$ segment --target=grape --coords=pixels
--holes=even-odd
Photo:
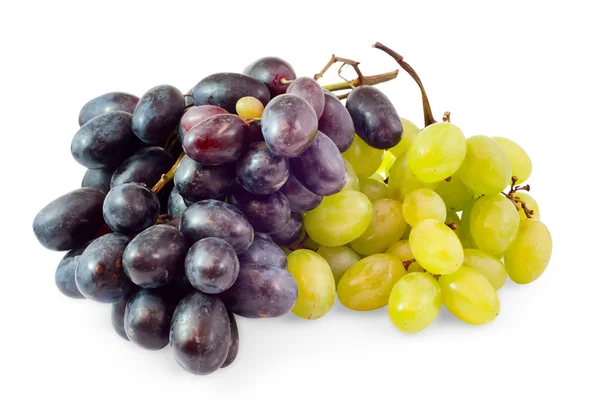
[[[335,144],[340,152],[344,152],[349,149],[354,139],[355,132],[354,128],[354,124],[351,117],[346,108],[336,96],[328,92],[324,92],[324,105],[323,112],[319,119],[318,126],[318,130],[328,136]]]
[[[350,147],[342,154],[343,158],[350,162],[354,168],[359,178],[368,178],[375,172],[382,162],[384,154],[383,150],[372,148],[359,137],[355,135]]]
[[[263,83],[249,76],[236,73],[216,73],[201,80],[193,89],[193,94],[195,105],[215,105],[224,109],[231,113],[236,113],[236,104],[239,99],[243,97],[250,96],[254,97],[261,101],[263,105],[267,104],[271,97],[267,88]]]
[[[427,271],[416,262],[414,262],[410,264],[407,269],[407,273],[420,272],[425,272]]]
[[[434,190],[438,187],[438,183],[423,183],[416,178],[408,167],[407,158],[406,154],[398,158],[390,170],[388,181],[388,197],[403,202],[407,194],[419,188],[428,188]]]
[[[236,111],[239,116],[244,119],[252,119],[256,118],[260,119],[264,111],[264,106],[261,101],[254,97],[250,96],[245,96],[247,97],[243,97],[236,102]]]
[[[510,161],[506,153],[500,145],[492,139],[482,135],[470,137],[467,141],[467,153],[463,163],[457,175],[463,182],[468,187],[476,193],[488,195],[500,193],[510,183],[511,173]]]
[[[124,316],[124,326],[126,334],[130,341],[148,350],[158,350],[164,348],[169,342],[169,333],[171,320],[173,311],[165,300],[157,293],[146,289],[139,291],[130,298],[127,303]]]
[[[415,124],[408,120],[400,117],[402,123],[403,129],[403,133],[401,141],[395,146],[389,149],[392,155],[398,158],[409,151],[415,138],[420,130]]]
[[[264,140],[272,151],[285,157],[296,157],[303,153],[311,144],[317,132],[318,121],[315,113],[310,104],[305,100],[295,95],[290,94],[286,94],[277,97],[270,102],[265,109],[261,121]]]
[[[469,227],[475,245],[490,254],[498,256],[502,255],[514,240],[517,234],[519,227],[519,215],[513,203],[507,198],[501,195],[490,195],[479,198],[474,204],[470,212]]]
[[[355,171],[352,165],[347,160],[343,159],[345,165],[346,177],[346,182],[342,190],[349,190],[360,191],[360,184],[358,176]]]
[[[164,173],[168,172],[173,164],[173,160],[169,154],[163,149],[159,147],[149,147],[140,150],[127,159],[117,168],[112,176],[111,183],[111,188],[120,184],[134,182],[144,184],[149,187],[154,186]]]
[[[457,176],[452,176],[449,181],[444,180],[439,183],[435,191],[443,200],[448,209],[454,211],[462,211],[473,200],[474,194]]]
[[[76,299],[81,299],[85,298],[77,288],[75,280],[75,272],[80,256],[87,247],[87,243],[68,252],[63,258],[58,265],[55,274],[55,284],[62,294],[68,297]]]
[[[467,151],[467,146],[464,135],[458,127],[448,122],[441,122],[432,124],[423,129],[414,139],[411,147],[407,153],[408,166],[411,172],[421,181],[427,183],[432,183],[441,181],[451,176],[461,167]]]
[[[375,174],[380,175],[384,179],[388,177],[391,168],[395,162],[396,161],[396,157],[392,155],[392,153],[388,151],[384,151],[384,156],[381,164],[378,168]]]
[[[273,241],[273,242],[279,245],[283,246],[287,246],[292,244],[298,241],[301,237],[303,232],[302,213],[292,212],[289,221],[284,228],[277,232],[270,235]]]
[[[122,258],[123,252],[129,240],[127,236],[117,233],[110,233],[93,240],[80,256],[75,275],[77,287],[83,296],[89,299],[104,303],[111,303],[127,296],[135,287],[123,271],[122,264]]]
[[[456,234],[447,226],[443,223],[432,219],[427,219],[420,222],[412,228],[409,239],[409,245],[412,253],[417,262],[425,269],[432,274],[437,275],[444,275],[453,273],[462,265],[464,254],[462,246]]]
[[[282,79],[289,80],[287,81],[296,79],[296,75],[292,66],[282,59],[275,57],[264,57],[253,62],[244,69],[244,73],[258,80],[266,85],[272,97],[280,95],[286,92],[288,84],[282,82]]]
[[[393,324],[400,330],[406,333],[416,333],[425,329],[434,321],[438,314],[442,303],[442,293],[439,284],[430,274],[423,272],[415,272],[403,276],[397,281],[392,290],[389,299],[388,314]]]
[[[237,161],[236,167],[237,177],[246,190],[252,193],[266,195],[277,191],[284,185],[288,178],[290,173],[288,160],[270,151],[265,142],[256,142],[251,144],[248,152]]]
[[[454,223],[456,225],[456,229],[453,229],[455,234],[459,239],[464,249],[473,247],[471,238],[470,233],[464,221],[464,220],[460,218],[456,212],[448,210],[447,215],[445,221],[446,225],[450,225]],[[466,212],[463,212],[463,218],[464,218]]]
[[[387,198],[388,190],[388,186],[384,183],[380,181],[373,179],[368,178],[366,179],[359,179],[360,191],[368,197],[371,202],[382,199]]]
[[[204,238],[194,244],[190,249],[185,260],[185,267],[186,275],[193,287],[207,294],[215,294],[220,293],[230,288],[238,277],[239,269],[239,262],[234,248],[225,240],[218,238]]]
[[[176,188],[173,188],[170,193],[168,201],[168,214],[170,218],[174,218],[178,217],[186,210],[188,206],[184,199],[179,193]]]
[[[301,77],[294,80],[288,87],[286,93],[296,95],[306,100],[314,110],[317,116],[317,119],[321,118],[325,105],[325,101],[323,89],[321,87],[314,79],[306,77]]]
[[[219,298],[198,292],[192,292],[182,299],[175,310],[172,319],[169,338],[175,359],[181,366],[189,372],[200,375],[205,375],[215,371],[221,367],[226,360],[231,340],[231,329],[227,311],[223,303]]]
[[[228,164],[217,166],[203,166],[185,155],[175,173],[174,180],[175,186],[180,195],[186,200],[190,202],[195,202],[208,199],[219,199],[224,198],[231,188],[235,181],[235,168],[234,164]]]
[[[331,270],[326,260],[314,251],[303,249],[292,252],[287,256],[288,262],[288,270],[297,282],[298,288],[298,298],[292,312],[299,317],[306,319],[316,319],[320,318],[329,312],[334,303],[335,297],[335,281]]]
[[[291,212],[289,203],[286,197],[280,192],[276,192],[269,195],[256,195],[246,191],[240,184],[235,184],[228,198],[229,202],[240,210],[248,219],[256,231],[269,234],[278,232],[286,226],[290,219]]]
[[[552,251],[552,239],[549,230],[542,222],[536,220],[529,219],[521,221],[518,233],[514,241],[504,254],[504,260],[507,272],[510,278],[515,282],[521,284],[531,283],[540,277],[545,270],[549,262]]]
[[[449,311],[458,318],[468,323],[476,325],[482,325],[494,321],[500,310],[500,305],[498,296],[493,286],[482,274],[471,268],[466,266],[449,275],[442,276],[437,280],[442,292],[442,301]]]
[[[365,255],[370,255],[383,252],[389,246],[400,239],[406,229],[407,225],[402,212],[402,204],[396,200],[388,199],[381,199],[372,203],[372,209],[373,209],[371,222],[367,228],[360,237],[350,243],[350,245],[357,253]]]
[[[281,316],[292,310],[298,297],[298,288],[293,276],[288,271],[274,266],[255,264],[241,264],[238,278],[232,287],[220,295],[230,311],[238,315],[249,318],[268,318]]]
[[[247,250],[250,246],[254,238],[254,232],[252,227],[249,222],[239,210],[232,205],[216,200],[205,200],[194,204],[187,208],[182,215],[180,221],[180,231],[193,243],[207,237],[216,237],[226,240],[235,250],[238,254]]]
[[[408,267],[405,267],[408,273],[415,272],[425,272],[425,270],[418,262],[414,261],[414,257],[410,249],[409,241],[406,239],[402,239],[388,247],[385,253],[394,255],[399,258],[403,265],[409,264]]]
[[[79,125],[82,126],[95,117],[102,114],[114,111],[123,111],[132,114],[139,100],[138,97],[127,93],[119,92],[110,92],[97,97],[86,103],[82,108],[79,114]]]
[[[228,311],[228,315],[230,323],[230,341],[227,356],[224,362],[220,368],[225,368],[232,364],[237,356],[239,348],[239,336],[237,324],[233,313],[229,312]]]
[[[104,200],[103,209],[104,219],[107,225],[115,232],[127,234],[140,232],[155,224],[160,212],[160,204],[158,199],[154,193],[146,187],[136,183],[126,183],[113,187],[109,192]]]
[[[527,193],[521,192],[516,192],[514,197],[526,203],[527,208],[533,212],[530,219],[539,220],[540,218],[540,211],[539,206],[533,197]],[[520,220],[528,219],[528,217],[526,216],[521,204],[519,204],[519,212]]]
[[[41,245],[51,250],[61,251],[68,250],[78,247],[91,240],[104,223],[102,216],[102,206],[105,196],[101,191],[91,188],[81,188],[70,192],[54,200],[44,207],[35,217],[33,223],[33,232]]]
[[[464,249],[464,257],[463,266],[469,267],[480,273],[491,283],[495,290],[499,290],[504,284],[507,277],[507,273],[502,262],[498,259],[478,249]]]
[[[194,106],[194,102],[192,94],[193,89],[190,89],[185,93],[184,98],[185,106],[186,110],[193,106]]]
[[[361,257],[353,250],[347,246],[337,246],[335,247],[319,246],[317,253],[326,260],[333,274],[336,286],[343,275],[351,266],[360,261]]]
[[[262,125],[260,121],[254,120],[252,120],[248,122],[250,129],[248,133],[247,142],[250,144],[256,142],[260,142],[264,141],[264,139],[262,133]]]
[[[379,149],[388,149],[397,145],[401,140],[403,131],[403,127],[400,119],[393,105],[386,95],[377,88],[370,86],[361,86],[351,91],[346,102],[346,106],[353,120],[356,132],[364,141],[372,147]]]
[[[253,264],[270,265],[284,269],[287,269],[287,261],[286,256],[282,249],[269,238],[260,237],[257,232],[254,240],[249,248],[238,256],[239,262],[242,264]]]
[[[83,178],[81,183],[81,187],[85,187],[94,188],[99,190],[106,195],[110,189],[110,184],[111,180],[114,170],[113,168],[102,168],[100,169],[88,169],[85,174]]]
[[[304,212],[309,211],[317,207],[322,201],[323,197],[315,194],[306,188],[291,174],[290,174],[285,184],[281,187],[280,192],[284,194],[288,200],[290,204],[291,211],[296,212]]]
[[[153,144],[159,144],[164,143],[172,131],[176,129],[184,112],[184,106],[185,102],[182,93],[175,87],[168,85],[159,85],[147,91],[140,99],[133,113],[132,124],[133,131],[139,139],[146,143]]]
[[[407,223],[413,227],[422,220],[429,219],[433,219],[442,222],[444,222],[446,218],[446,208],[443,200],[437,193],[430,189],[426,188],[419,188],[407,194],[402,205],[402,211]]]
[[[186,134],[195,126],[213,116],[224,114],[228,114],[227,110],[213,105],[203,105],[187,108],[180,120],[178,131],[178,136],[181,143],[182,143]]]
[[[530,177],[532,170],[532,163],[530,158],[523,148],[513,141],[509,139],[501,137],[491,137],[495,141],[503,148],[509,159],[511,170],[511,176],[517,176],[518,179],[516,183],[521,183],[525,181]]]
[[[364,194],[354,191],[343,191],[332,196],[325,197],[320,205],[316,208],[306,213],[304,219],[304,226],[308,235],[316,242],[322,245],[333,247],[346,244],[356,239],[365,232],[371,221],[373,210],[371,203]]]
[[[249,125],[237,115],[224,114],[211,117],[191,128],[185,136],[182,144],[187,156],[199,163],[210,166],[223,164],[235,161],[246,151],[248,145],[247,138],[249,135]]]
[[[379,181],[383,183],[386,183],[388,179],[387,178],[380,175],[379,173],[375,172],[375,173],[371,175],[368,179],[371,179]]]
[[[112,303],[111,310],[111,319],[112,325],[116,333],[125,340],[129,341],[125,330],[124,321],[126,306],[131,295],[130,296],[122,298]]]
[[[394,285],[406,272],[405,268],[397,257],[389,254],[376,254],[367,257],[361,260],[348,269],[339,281],[337,291],[340,302],[349,309],[360,311],[367,311],[377,309],[386,306],[392,289]]]

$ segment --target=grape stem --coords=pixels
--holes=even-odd
[[[359,67],[359,62],[350,59],[339,57],[333,54],[331,58],[323,69],[318,73],[314,75],[314,80],[320,79],[326,73],[328,69],[336,63],[341,62],[342,64],[338,71],[338,75],[344,80],[348,81],[341,76],[341,71],[345,65],[349,65],[353,67],[358,77],[358,86],[364,85],[365,78],[361,71]]]
[[[398,76],[399,70],[392,71],[376,75],[368,76],[363,76],[363,84],[371,86],[390,81],[394,79]],[[350,82],[346,81],[327,85],[322,85],[322,88],[331,92],[344,90],[351,89],[355,87],[361,86],[358,78]]]
[[[416,262],[416,259],[411,259],[403,261],[402,262],[404,268],[408,270],[409,266],[415,262]]]
[[[177,140],[178,138],[178,134],[177,130],[175,130],[171,132],[165,143],[164,149],[167,151],[169,151]]]
[[[530,186],[529,184],[521,186],[515,184],[518,180],[518,176],[513,176],[511,179],[511,187],[509,192],[507,193],[502,192],[502,194],[510,200],[514,204],[518,212],[521,208],[528,219],[533,218],[534,210],[529,209],[524,201],[514,195],[519,191],[530,191]]]
[[[445,111],[447,112],[444,112],[443,117],[443,122],[447,122],[450,123],[450,117],[451,113],[449,111]]]
[[[181,162],[186,153],[182,152],[178,158],[175,163],[167,173],[162,175],[159,181],[153,186],[152,191],[156,194],[160,192],[166,184],[173,180],[175,173]]]
[[[451,222],[446,224],[450,229],[455,230],[458,228],[458,224],[457,226],[456,222]]]

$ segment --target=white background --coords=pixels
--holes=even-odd
[[[514,1],[490,2],[367,1],[361,2],[210,1],[141,3],[81,1],[70,4],[58,1],[3,2],[0,10],[1,130],[2,215],[0,277],[1,315],[0,398],[122,399],[350,399],[357,398],[532,399],[556,395],[576,399],[598,398],[599,345],[598,148],[600,101],[599,22],[593,1]],[[46,251],[36,241],[30,228],[35,213],[51,200],[78,186],[85,170],[70,157],[70,141],[77,128],[78,111],[86,101],[102,93],[119,90],[140,95],[154,85],[169,83],[186,91],[205,75],[222,71],[240,71],[254,59],[267,55],[278,55],[293,64],[299,76],[318,72],[333,53],[360,60],[367,74],[396,69],[395,61],[370,46],[377,40],[402,53],[423,78],[437,118],[446,110],[452,111],[452,120],[467,134],[505,135],[521,144],[533,158],[532,193],[540,205],[542,218],[553,234],[555,252],[544,276],[526,287],[508,283],[500,290],[501,314],[492,324],[482,327],[468,326],[443,310],[431,328],[413,337],[394,330],[384,309],[367,313],[351,312],[337,304],[327,316],[317,321],[303,321],[292,315],[273,320],[238,319],[241,338],[240,352],[233,366],[204,377],[190,375],[178,367],[168,349],[151,353],[124,341],[112,331],[109,306],[64,298],[54,286],[54,270],[62,254]],[[407,75],[401,74],[398,79],[381,87],[394,102],[400,115],[422,125],[419,91]]]

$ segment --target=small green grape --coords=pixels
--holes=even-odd
[[[530,177],[532,170],[532,163],[530,158],[523,148],[513,141],[509,139],[501,137],[492,137],[492,139],[498,143],[504,150],[509,158],[511,169],[511,176],[516,176],[518,179],[516,183],[521,183],[525,181]]]
[[[421,331],[429,326],[434,321],[438,314],[442,303],[442,293],[439,284],[430,274],[422,272],[416,272],[405,275],[397,281],[392,290],[389,298],[388,309],[388,314],[392,322],[397,329],[407,333],[416,333]]]
[[[351,266],[360,261],[361,257],[353,250],[347,246],[340,246],[334,247],[320,246],[317,252],[320,255],[327,261],[333,273],[336,284],[337,284],[343,275]]]
[[[411,192],[406,196],[402,205],[402,209],[405,220],[409,225],[413,227],[419,222],[425,219],[432,219],[444,222],[446,218],[446,207],[443,200],[437,193],[430,189],[426,188],[420,188]]]
[[[432,219],[427,219],[418,223],[411,231],[409,239],[409,245],[412,253],[419,264],[429,272],[435,275],[441,275],[450,274],[456,271],[462,265],[464,256],[463,249],[459,239],[451,229],[443,223]]]
[[[519,228],[519,215],[513,203],[507,198],[501,195],[490,195],[479,198],[475,203],[470,211],[469,226],[471,235],[476,246],[488,253],[497,256],[501,256],[515,239]]]
[[[473,201],[473,192],[456,176],[452,176],[450,181],[443,180],[439,184],[435,191],[440,195],[449,210],[456,211],[462,211],[467,205]]]
[[[349,161],[344,159],[346,170],[346,183],[342,190],[349,190],[360,191],[360,186],[359,179],[352,165]]]
[[[550,259],[552,251],[552,239],[549,230],[542,222],[536,220],[529,219],[521,221],[518,233],[515,240],[504,254],[504,259],[506,270],[510,278],[515,282],[521,284],[531,283],[540,277],[546,269]]]
[[[490,195],[499,193],[510,184],[511,174],[510,160],[502,147],[494,140],[486,136],[471,136],[467,141],[467,152],[463,163],[458,172],[458,176],[469,189],[480,194]]]
[[[388,197],[403,202],[406,195],[415,189],[424,188],[435,190],[438,185],[438,182],[432,183],[424,183],[418,180],[408,167],[407,160],[407,154],[404,154],[396,160],[391,169],[388,181]]]
[[[527,193],[523,192],[518,192],[514,194],[515,198],[523,201],[526,205],[529,210],[533,211],[533,214],[531,215],[531,219],[540,220],[540,210],[538,204],[532,196]],[[519,215],[521,220],[528,219],[523,209],[521,204],[519,204]]]
[[[403,129],[403,133],[401,141],[395,146],[389,149],[389,150],[395,157],[399,157],[404,154],[410,149],[415,138],[419,132],[419,128],[415,124],[408,120],[400,117],[402,123]]]
[[[359,179],[360,187],[360,191],[368,197],[371,202],[385,198],[387,198],[388,190],[388,185],[381,181],[369,178],[365,179]]]
[[[393,243],[399,240],[406,228],[407,224],[403,216],[401,203],[392,199],[381,199],[372,203],[373,212],[371,222],[362,235],[350,243],[353,250],[362,255],[370,255],[382,252]]]
[[[499,290],[505,283],[507,276],[506,269],[500,260],[478,249],[464,249],[464,256],[463,267],[465,266],[470,267],[479,272],[491,283],[495,290]]]
[[[342,153],[343,158],[350,162],[354,168],[356,173],[359,177],[366,178],[374,174],[383,161],[384,150],[376,149],[371,147],[355,134],[352,144],[349,149]]]

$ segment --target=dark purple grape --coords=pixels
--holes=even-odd
[[[179,193],[175,187],[170,191],[168,202],[168,213],[169,217],[174,218],[179,217],[185,210],[188,206],[183,198]]]
[[[104,303],[112,303],[127,296],[135,287],[123,271],[122,264],[122,258],[123,252],[129,240],[127,236],[117,233],[109,233],[91,242],[80,257],[76,270],[76,283],[79,290],[85,297]]]
[[[228,164],[216,166],[205,166],[185,156],[176,170],[174,180],[176,189],[183,198],[188,201],[193,202],[209,199],[217,199],[224,198],[230,190],[236,178],[235,171],[235,164]]]
[[[270,102],[265,109],[261,120],[263,137],[266,143],[272,151],[285,157],[296,157],[301,154],[309,147],[317,132],[318,122],[315,112],[309,103],[305,100],[295,95],[290,94],[286,94],[277,97]]]
[[[163,174],[169,171],[173,164],[173,159],[162,147],[149,147],[140,150],[123,162],[115,171],[111,180],[111,188],[120,184],[133,182],[143,184],[149,187],[153,187],[160,179]]]
[[[269,102],[270,96],[268,88],[261,82],[249,76],[236,73],[216,73],[203,79],[194,87],[193,91],[194,101],[196,105],[215,105],[224,109],[233,114],[236,114],[236,104],[239,99],[243,97],[250,96],[257,98],[265,105]]]
[[[228,315],[230,323],[230,334],[231,332],[229,347],[227,356],[224,362],[220,368],[225,368],[233,363],[237,356],[239,349],[239,334],[237,324],[233,313],[229,312],[228,311]]]
[[[270,265],[284,269],[287,269],[287,260],[286,255],[276,243],[271,240],[270,235],[268,238],[257,236],[262,234],[257,233],[252,244],[245,252],[241,253],[238,257],[240,264],[255,264]]]
[[[185,101],[181,92],[175,87],[168,85],[159,85],[147,91],[140,99],[133,113],[132,124],[133,131],[137,137],[145,143],[154,144],[159,144],[164,143],[170,134],[176,129],[183,114]]]
[[[128,299],[124,316],[124,326],[126,334],[130,341],[146,349],[153,350],[158,350],[164,348],[169,342],[169,334],[172,315],[174,309],[159,293],[145,289],[139,291]]]
[[[188,108],[181,118],[178,129],[178,133],[180,141],[183,142],[184,137],[191,128],[213,116],[223,114],[228,114],[227,110],[223,109],[223,108],[211,105],[203,105]]]
[[[238,278],[232,287],[220,295],[229,310],[238,315],[249,318],[266,318],[282,316],[290,311],[295,305],[298,295],[298,289],[295,279],[288,271],[274,266],[255,264],[242,264]]]
[[[316,208],[322,201],[323,197],[312,192],[302,185],[294,175],[290,174],[289,178],[280,190],[280,192],[284,194],[288,200],[290,204],[291,211],[302,213]]]
[[[163,224],[152,226],[137,235],[127,246],[123,255],[123,265],[125,272],[133,283],[143,288],[155,288],[169,283],[179,273],[183,272],[185,259],[189,246],[188,241],[179,230],[171,226]]]
[[[247,153],[237,161],[236,167],[237,177],[245,189],[255,194],[269,194],[275,192],[281,188],[288,178],[289,174],[289,163],[287,159],[271,152],[265,142],[256,142],[251,144]]]
[[[369,146],[379,149],[388,149],[398,144],[402,138],[403,128],[401,121],[393,105],[386,95],[377,88],[370,86],[362,86],[350,92],[346,102],[346,107],[352,118],[356,132]]]
[[[239,209],[248,219],[256,231],[271,234],[283,229],[288,222],[290,217],[290,206],[286,197],[278,191],[268,195],[256,195],[249,192],[240,185],[235,184],[229,196],[228,200],[231,204]]]
[[[296,73],[290,64],[280,58],[274,57],[264,57],[253,62],[244,69],[244,73],[254,78],[263,83],[267,86],[272,98],[281,94],[285,93],[288,85],[287,83],[282,83],[282,79],[287,80],[292,80],[296,79]]]
[[[249,122],[249,126],[250,130],[248,132],[248,138],[247,143],[250,144],[256,142],[260,142],[264,141],[264,139],[262,133],[262,126],[260,122],[260,121],[253,120]]]
[[[55,282],[57,287],[61,293],[68,297],[76,299],[81,299],[85,298],[76,286],[75,277],[75,273],[78,262],[81,255],[89,243],[87,243],[79,247],[68,252],[59,263],[55,273]]]
[[[97,97],[86,103],[82,108],[79,115],[79,125],[82,126],[90,120],[99,115],[113,111],[123,111],[132,114],[139,100],[138,97],[127,93],[119,92],[110,92]]]
[[[301,184],[315,194],[325,196],[335,194],[342,190],[346,182],[347,177],[345,164],[340,152],[331,139],[319,131],[312,144],[304,153],[297,157],[290,160],[290,165],[291,171]]]
[[[231,340],[231,329],[227,311],[222,301],[217,297],[208,295],[198,292],[192,292],[180,301],[173,315],[170,332],[170,344],[177,362],[189,372],[200,375],[206,375],[220,368],[226,360]]]
[[[271,235],[273,242],[279,245],[283,246],[287,246],[292,244],[298,241],[302,235],[303,231],[302,214],[297,212],[293,212],[287,225],[283,229],[278,232]]]
[[[324,93],[325,100],[323,113],[318,122],[318,129],[332,140],[336,145],[341,153],[349,149],[353,141],[355,132],[354,125],[352,118],[343,103],[334,95],[330,93]]]
[[[221,201],[215,200],[204,200],[190,206],[185,210],[180,219],[180,229],[190,241],[190,243],[194,243],[206,237],[216,237],[226,240],[235,250],[238,254],[247,250],[253,241],[254,237],[254,232],[250,223],[242,213],[238,209],[231,205]]]
[[[315,112],[318,119],[322,116],[324,109],[325,101],[323,89],[321,87],[314,79],[306,77],[301,77],[294,80],[288,87],[286,93],[296,95],[306,100],[311,105]]]
[[[114,232],[118,232],[126,234],[138,233],[155,224],[160,212],[160,204],[156,195],[146,187],[136,183],[126,183],[113,187],[109,192],[104,200],[103,211],[104,219],[106,223]]]
[[[125,329],[124,323],[124,319],[126,308],[128,301],[134,293],[133,293],[128,296],[120,299],[112,303],[111,312],[111,319],[112,325],[116,333],[125,340],[129,341]]]
[[[87,187],[94,188],[99,190],[105,194],[110,190],[110,184],[111,180],[114,170],[113,168],[106,168],[101,169],[88,169],[85,174],[82,180],[81,187]]]
[[[59,251],[70,250],[80,246],[92,239],[104,223],[102,216],[102,206],[105,196],[101,191],[93,188],[81,188],[70,192],[54,200],[44,207],[35,217],[33,223],[33,231],[40,244],[49,249]]]
[[[185,94],[184,95],[184,105],[186,109],[190,107],[194,106],[194,102],[192,94],[193,89],[191,89]]]
[[[185,260],[185,267],[186,275],[192,286],[201,291],[208,294],[215,294],[220,293],[231,287],[237,278],[239,271],[239,262],[235,250],[228,242],[223,239],[217,238],[205,238],[195,243],[190,249]]]

